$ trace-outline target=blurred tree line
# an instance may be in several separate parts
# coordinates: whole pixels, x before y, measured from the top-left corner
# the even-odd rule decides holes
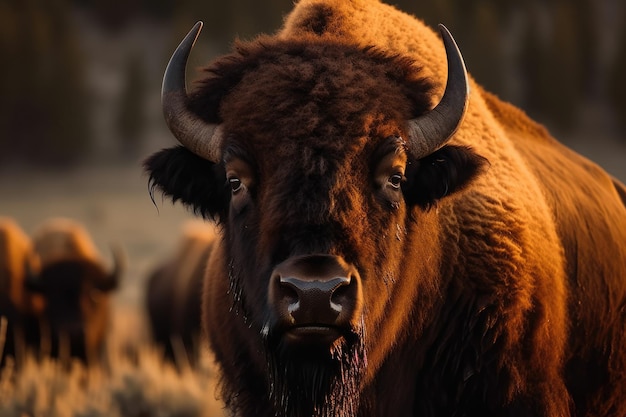
[[[0,0],[0,55],[3,61],[0,70],[0,163],[11,158],[27,160],[36,163],[48,163],[61,164],[74,160],[89,147],[89,101],[81,82],[85,64],[80,54],[79,37],[75,30],[68,10],[69,6],[66,1],[26,0]]]
[[[171,29],[171,49],[194,20],[205,20],[204,39],[211,39],[215,54],[227,51],[234,36],[249,38],[260,32],[273,32],[279,27],[285,14],[292,8],[292,0],[31,0],[0,0],[0,52],[4,62],[0,67],[0,161],[19,160],[42,164],[66,165],[76,161],[92,147],[93,126],[90,122],[93,104],[85,88],[85,71],[89,64],[81,50],[81,34],[73,18],[76,9],[86,13],[97,29],[115,34],[134,24],[138,19],[149,20]],[[576,129],[583,103],[600,102],[608,105],[623,130],[626,122],[626,41],[626,8],[616,0],[530,0],[523,2],[508,0],[440,0],[436,1],[386,0],[399,8],[423,19],[434,28],[441,21],[453,32],[463,52],[470,72],[487,89],[523,108],[538,120],[560,130]],[[124,87],[117,104],[117,116],[114,121],[121,152],[138,153],[141,136],[147,122],[145,115],[146,77],[146,65],[138,55],[121,68]],[[621,15],[621,33],[612,33],[613,48],[602,47],[605,26],[600,13],[602,7],[614,7]]]

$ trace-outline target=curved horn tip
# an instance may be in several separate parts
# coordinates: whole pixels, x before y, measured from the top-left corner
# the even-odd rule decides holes
[[[181,91],[186,91],[185,73],[187,60],[198,38],[203,26],[203,21],[198,21],[187,34],[173,53],[166,67],[163,79],[161,92],[162,100],[164,95],[170,92]],[[179,75],[182,73],[182,77]]]
[[[439,23],[438,26],[439,29],[442,34],[445,32],[446,33],[451,37],[452,37],[449,30],[443,23]]]
[[[221,136],[217,125],[205,121],[190,109],[186,85],[186,69],[189,56],[204,23],[198,21],[181,42],[172,55],[164,74],[161,93],[162,110],[168,127],[180,143],[192,152],[203,158],[215,163],[220,160],[220,152]]]
[[[445,49],[448,67],[447,74],[447,80],[444,92],[439,103],[430,111],[416,118],[409,121],[409,147],[414,157],[419,158],[429,154],[442,147],[454,135],[463,119],[469,103],[469,85],[467,72],[462,55],[454,39],[446,27],[440,23],[439,27]]]
[[[128,263],[128,255],[123,245],[117,242],[110,244],[110,248],[113,260],[114,266],[119,272],[123,272],[127,269]]]
[[[443,23],[438,24],[446,52],[448,63],[450,63],[451,59],[456,59],[463,70],[462,73],[466,79],[466,83],[468,94],[469,92],[469,82],[467,82],[467,69],[461,52],[459,47],[451,33],[448,29]]]
[[[101,289],[107,291],[113,290],[119,286],[122,276],[126,271],[128,264],[128,258],[127,253],[123,246],[119,243],[110,244],[110,248],[113,260],[113,267],[107,278],[107,281],[103,284]]]
[[[188,33],[186,37],[193,38],[193,40],[192,47],[195,42],[196,42],[203,27],[203,21],[197,21],[192,28]]]

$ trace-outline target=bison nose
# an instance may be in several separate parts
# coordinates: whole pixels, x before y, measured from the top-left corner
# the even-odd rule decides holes
[[[288,310],[297,322],[315,322],[328,324],[332,324],[343,310],[343,306],[340,287],[349,286],[351,281],[350,277],[337,277],[326,280],[322,279],[308,280],[295,277],[279,277],[279,290],[284,298],[289,301]]]
[[[282,324],[291,327],[311,326],[336,327],[342,328],[349,326],[360,304],[360,280],[356,269],[339,257],[328,255],[310,255],[291,258],[278,265],[274,270],[270,281],[269,300],[271,306]]]

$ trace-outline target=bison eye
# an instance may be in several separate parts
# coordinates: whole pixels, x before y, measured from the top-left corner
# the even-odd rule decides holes
[[[227,179],[230,185],[231,189],[233,193],[236,193],[241,190],[242,186],[242,183],[240,179],[236,177],[231,177]]]
[[[403,182],[404,178],[402,174],[397,173],[389,177],[388,182],[394,189],[400,189],[401,183]]]

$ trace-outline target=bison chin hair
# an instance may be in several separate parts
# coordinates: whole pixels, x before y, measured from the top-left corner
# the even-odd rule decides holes
[[[280,339],[270,336],[266,339],[268,356],[270,397],[274,405],[276,416],[281,417],[337,417],[358,415],[360,387],[367,363],[366,354],[363,343],[363,332],[359,331],[343,338],[328,351],[322,353],[317,349],[287,347]]]

